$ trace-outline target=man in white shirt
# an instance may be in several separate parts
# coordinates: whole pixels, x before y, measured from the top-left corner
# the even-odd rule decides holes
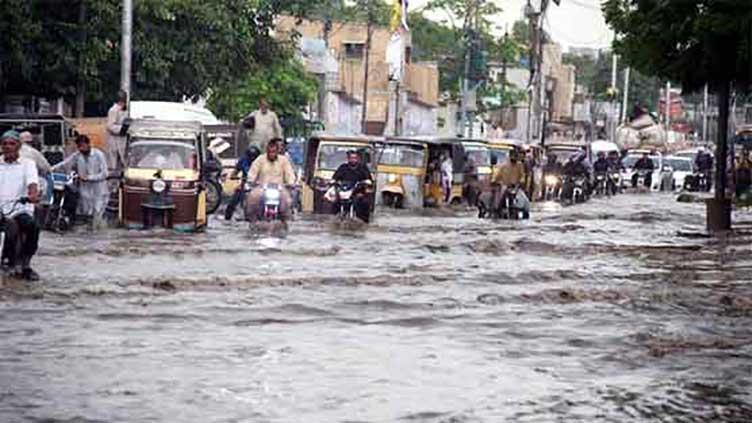
[[[39,202],[38,175],[35,163],[28,159],[20,157],[21,142],[19,134],[15,131],[7,131],[0,138],[0,144],[3,153],[0,159],[0,209],[5,217],[4,222],[6,239],[2,255],[10,270],[15,276],[32,281],[40,279],[38,275],[30,266],[31,259],[37,250],[40,229],[34,218],[34,203]],[[28,199],[23,205],[20,199]]]
[[[276,113],[270,110],[267,102],[265,98],[259,99],[259,109],[250,114],[243,119],[244,125],[253,127],[250,136],[249,147],[254,145],[262,151],[266,151],[266,147],[270,140],[283,137],[283,132]]]
[[[43,154],[32,145],[33,139],[32,133],[28,131],[24,131],[19,134],[19,136],[21,143],[20,157],[31,159],[35,164],[40,177],[51,172],[51,166]]]
[[[128,114],[127,108],[128,104],[128,95],[124,90],[119,90],[117,100],[109,110],[107,116],[107,122],[106,126],[107,132],[107,147],[109,172],[117,173],[122,171],[125,166],[126,137],[121,135],[122,126]]]

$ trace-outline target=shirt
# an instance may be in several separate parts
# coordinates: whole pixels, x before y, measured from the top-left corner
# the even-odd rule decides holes
[[[340,181],[348,183],[355,183],[366,180],[372,180],[372,177],[368,167],[361,163],[354,167],[351,166],[347,163],[341,165],[334,174],[332,179],[336,181]]]
[[[13,205],[13,202],[28,195],[28,189],[30,185],[39,184],[37,169],[33,161],[25,158],[19,157],[17,161],[11,163],[7,163],[4,156],[0,160],[0,207],[2,207],[2,212],[12,217],[25,213],[33,216],[34,212],[34,204],[28,203],[23,205],[19,204]]]
[[[51,167],[49,163],[42,153],[33,147],[26,144],[22,144],[20,152],[20,157],[25,158],[32,160],[35,164],[37,168],[38,174],[47,174],[51,172]]]
[[[262,185],[268,184],[289,185],[294,184],[296,179],[294,171],[287,157],[279,154],[275,161],[270,161],[267,155],[263,154],[256,159],[251,166],[249,174],[249,182]]]
[[[251,135],[250,144],[258,146],[261,151],[265,151],[267,143],[274,138],[282,138],[282,129],[277,116],[273,111],[269,110],[264,114],[261,110],[257,110],[250,114],[254,117],[255,125]]]
[[[104,211],[109,197],[109,192],[106,180],[107,176],[107,162],[104,153],[96,148],[92,148],[90,154],[87,156],[77,152],[70,156],[62,162],[52,168],[56,170],[62,169],[69,171],[73,170],[79,175],[86,178],[86,181],[80,181],[78,186],[80,198],[77,211],[78,215],[92,216]]]
[[[514,185],[520,185],[525,176],[525,167],[523,163],[519,161],[515,163],[509,161],[497,167],[492,180],[493,183],[498,183],[505,186]]]

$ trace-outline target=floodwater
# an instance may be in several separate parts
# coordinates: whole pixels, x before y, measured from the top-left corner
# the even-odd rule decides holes
[[[209,231],[199,235],[113,230],[99,233],[45,234],[35,267],[45,278],[34,285],[7,281],[0,291],[0,422],[720,422],[752,422],[752,225],[747,224],[725,239],[704,237],[704,206],[676,202],[672,195],[626,195],[561,209],[558,205],[537,205],[530,222],[480,222],[467,211],[383,212],[366,231],[341,231],[322,221],[308,219],[295,222],[287,239],[252,239],[244,224],[213,221]],[[751,222],[752,215],[738,214],[737,220]]]

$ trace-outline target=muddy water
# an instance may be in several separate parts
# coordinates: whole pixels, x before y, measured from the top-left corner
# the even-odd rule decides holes
[[[8,281],[0,291],[0,421],[63,422],[549,422],[553,421],[642,422],[752,422],[752,224],[723,239],[704,237],[702,205],[674,203],[672,196],[624,196],[569,208],[540,204],[530,222],[499,223],[479,222],[466,212],[385,213],[366,231],[338,230],[319,220],[295,221],[288,239],[250,239],[243,225],[215,221],[207,233],[195,235],[114,231],[95,234],[46,235],[36,263],[45,280],[32,286]],[[739,221],[752,221],[752,215],[739,214]]]

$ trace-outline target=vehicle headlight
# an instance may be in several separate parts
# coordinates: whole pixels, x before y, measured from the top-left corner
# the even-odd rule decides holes
[[[265,192],[265,196],[267,200],[278,200],[280,197],[280,191],[275,189],[267,189]]]
[[[554,175],[547,175],[545,178],[545,183],[548,185],[556,185],[559,181],[558,177]]]
[[[390,183],[396,183],[398,179],[398,176],[395,174],[388,174],[387,178],[387,182]]]
[[[157,179],[152,182],[152,187],[151,185],[152,190],[156,193],[160,193],[164,192],[167,187],[167,183],[162,179]]]

